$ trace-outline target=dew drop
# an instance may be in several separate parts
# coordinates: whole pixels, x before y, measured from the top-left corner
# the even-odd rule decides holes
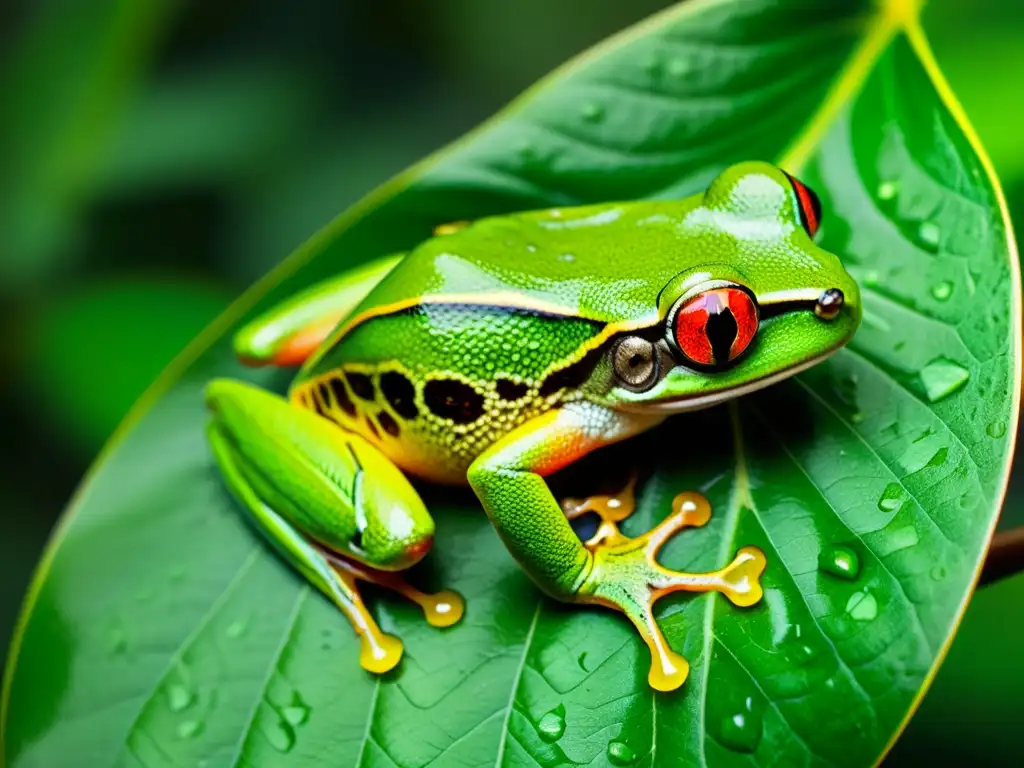
[[[948,457],[948,447],[942,447],[931,457],[925,466],[927,468],[936,468],[942,466],[946,461]]]
[[[598,123],[602,121],[605,115],[604,107],[596,103],[589,103],[583,107],[581,114],[584,120],[591,123]]]
[[[719,725],[720,729],[719,738],[722,744],[733,751],[744,753],[754,753],[761,739],[762,733],[763,710],[759,707],[755,707],[753,697],[748,696],[743,701],[739,710],[726,717]]]
[[[940,564],[933,567],[930,572],[931,578],[935,581],[942,581],[946,579],[948,574],[947,568],[943,565]]]
[[[196,720],[185,720],[177,727],[177,733],[180,738],[190,738],[199,734],[202,729],[202,723]]]
[[[896,483],[890,483],[885,488],[877,503],[878,509],[885,512],[891,512],[896,510],[902,505],[903,492],[901,486]]]
[[[877,188],[876,193],[877,198],[883,202],[889,202],[893,200],[897,197],[899,190],[898,182],[889,180],[887,181],[882,181]]]
[[[543,740],[549,743],[554,742],[561,738],[565,730],[566,725],[565,720],[565,708],[563,704],[559,705],[542,716],[538,722],[537,729],[540,736]]]
[[[853,549],[843,545],[830,545],[819,554],[819,569],[838,577],[848,580],[856,579],[860,571],[860,562],[859,557]]]
[[[672,58],[668,64],[668,72],[673,77],[680,78],[688,74],[691,70],[690,64],[685,58]]]
[[[986,432],[988,436],[995,439],[1001,438],[1006,435],[1007,427],[1005,422],[1000,421],[998,422],[993,422],[988,424],[986,428]]]
[[[937,301],[947,301],[950,297],[952,293],[953,287],[952,283],[948,281],[942,281],[931,288],[931,294]]]
[[[171,712],[175,713],[179,713],[187,709],[192,703],[194,699],[193,695],[188,689],[181,685],[171,685],[167,692],[168,702],[168,706]]]
[[[274,749],[282,753],[287,753],[294,747],[296,738],[294,729],[289,723],[282,719],[280,719],[265,729],[266,738]]]
[[[969,372],[961,366],[945,358],[937,358],[930,362],[920,371],[919,376],[927,397],[929,401],[935,403],[950,395],[962,387],[969,378]]]
[[[309,709],[303,705],[284,707],[281,711],[282,716],[291,726],[299,726],[305,723],[309,715]]]
[[[238,620],[233,622],[227,627],[225,632],[226,636],[232,639],[237,639],[243,635],[247,627],[246,621]]]
[[[941,238],[941,229],[935,222],[929,221],[920,222],[917,232],[917,243],[922,249],[932,253],[938,252]]]
[[[853,593],[850,597],[845,608],[848,615],[857,621],[866,622],[874,620],[877,616],[878,609],[876,597],[867,589]]]
[[[570,263],[574,262],[576,258],[574,254],[568,253],[563,253],[558,256],[558,260],[563,262]]]
[[[624,742],[612,741],[607,745],[607,757],[612,764],[618,766],[625,766],[632,765],[637,759],[636,753],[628,746]]]

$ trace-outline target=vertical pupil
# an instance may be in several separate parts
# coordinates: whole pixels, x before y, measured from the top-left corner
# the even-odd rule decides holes
[[[706,333],[712,348],[715,361],[719,364],[727,362],[731,359],[731,349],[738,332],[738,326],[731,310],[727,307],[723,307],[719,312],[709,315],[706,326]]]

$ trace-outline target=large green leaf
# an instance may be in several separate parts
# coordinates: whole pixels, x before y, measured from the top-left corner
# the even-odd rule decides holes
[[[560,70],[479,130],[380,189],[330,225],[209,329],[142,402],[82,488],[40,568],[14,647],[6,692],[4,751],[10,765],[342,765],[455,766],[633,762],[638,765],[871,765],[901,730],[948,643],[971,590],[1001,500],[1017,421],[1019,314],[1016,257],[996,181],[932,60],[909,4],[716,1],[685,4],[629,31]],[[307,283],[358,260],[414,245],[438,222],[516,209],[622,198],[677,196],[697,190],[727,163],[748,158],[777,159],[820,191],[827,212],[823,245],[840,254],[864,286],[866,320],[850,348],[795,380],[728,407],[677,419],[620,451],[644,450],[651,469],[629,531],[644,531],[665,515],[675,492],[701,487],[716,509],[710,526],[674,540],[663,559],[672,566],[705,569],[724,562],[739,545],[756,544],[768,555],[765,599],[752,610],[735,610],[718,597],[683,598],[659,607],[668,637],[693,663],[691,678],[680,692],[656,695],[646,686],[647,652],[623,618],[609,612],[558,605],[540,595],[509,559],[469,493],[425,492],[440,524],[435,552],[415,576],[426,585],[455,585],[469,600],[466,620],[446,633],[426,627],[413,608],[388,596],[371,601],[384,627],[404,637],[408,653],[397,672],[377,680],[357,668],[355,637],[335,610],[291,573],[242,520],[219,480],[204,443],[201,387],[212,374],[244,376],[281,390],[284,376],[246,372],[230,360],[229,330],[243,317]],[[857,553],[857,574],[834,575],[838,546]]]

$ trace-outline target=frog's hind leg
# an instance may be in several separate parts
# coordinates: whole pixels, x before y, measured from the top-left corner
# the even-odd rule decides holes
[[[283,366],[301,365],[324,341],[339,323],[402,259],[404,255],[392,255],[368,262],[334,277],[316,284],[277,305],[244,326],[237,334],[234,341],[235,352],[244,363],[256,366],[270,365]]]
[[[361,639],[360,664],[373,673],[387,672],[399,662],[403,649],[400,640],[381,631],[361,599],[355,580],[371,581],[393,589],[420,604],[432,626],[450,626],[462,616],[462,599],[451,591],[429,596],[405,584],[395,572],[417,563],[430,549],[434,532],[433,522],[408,480],[379,451],[358,435],[346,433],[322,417],[289,404],[281,397],[240,382],[219,379],[207,386],[206,400],[214,416],[208,427],[209,442],[229,488],[252,518],[256,527],[306,580],[322,592],[344,613]],[[350,562],[349,558],[365,560],[376,567]]]

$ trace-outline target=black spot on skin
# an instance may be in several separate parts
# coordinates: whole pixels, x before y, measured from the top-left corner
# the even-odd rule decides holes
[[[423,394],[426,405],[435,415],[458,424],[468,424],[477,420],[483,413],[484,397],[470,386],[457,380],[429,380],[424,388]]]
[[[728,308],[719,313],[709,315],[705,331],[712,348],[713,355],[716,362],[720,364],[727,363],[730,359],[730,351],[738,331],[738,326],[732,313]]]
[[[377,419],[384,432],[393,437],[399,437],[400,429],[398,424],[392,416],[387,411],[382,411],[377,415]]]
[[[524,383],[520,383],[509,379],[500,378],[495,381],[496,392],[501,399],[512,402],[520,399],[526,395],[529,389],[528,385]]]
[[[375,438],[380,439],[380,433],[372,417],[368,413],[366,416],[366,422],[369,429],[372,434]]]
[[[318,388],[318,392],[314,393],[310,391],[309,396],[312,401],[313,408],[319,415],[327,417],[325,404],[328,402],[326,398],[326,390],[321,384]]]
[[[332,378],[328,381],[328,385],[336,403],[350,418],[356,416],[356,407],[348,393],[344,383],[340,378]]]
[[[564,389],[574,389],[583,385],[589,378],[604,352],[600,347],[589,352],[581,359],[549,375],[541,385],[539,394],[542,398]]]
[[[355,395],[361,399],[368,401],[374,400],[375,394],[373,383],[371,378],[366,374],[355,372],[346,372],[345,377],[349,386]]]
[[[415,403],[415,388],[406,376],[398,372],[388,371],[381,375],[379,381],[381,391],[393,410],[401,417],[407,420],[415,419],[418,415],[418,409]]]

